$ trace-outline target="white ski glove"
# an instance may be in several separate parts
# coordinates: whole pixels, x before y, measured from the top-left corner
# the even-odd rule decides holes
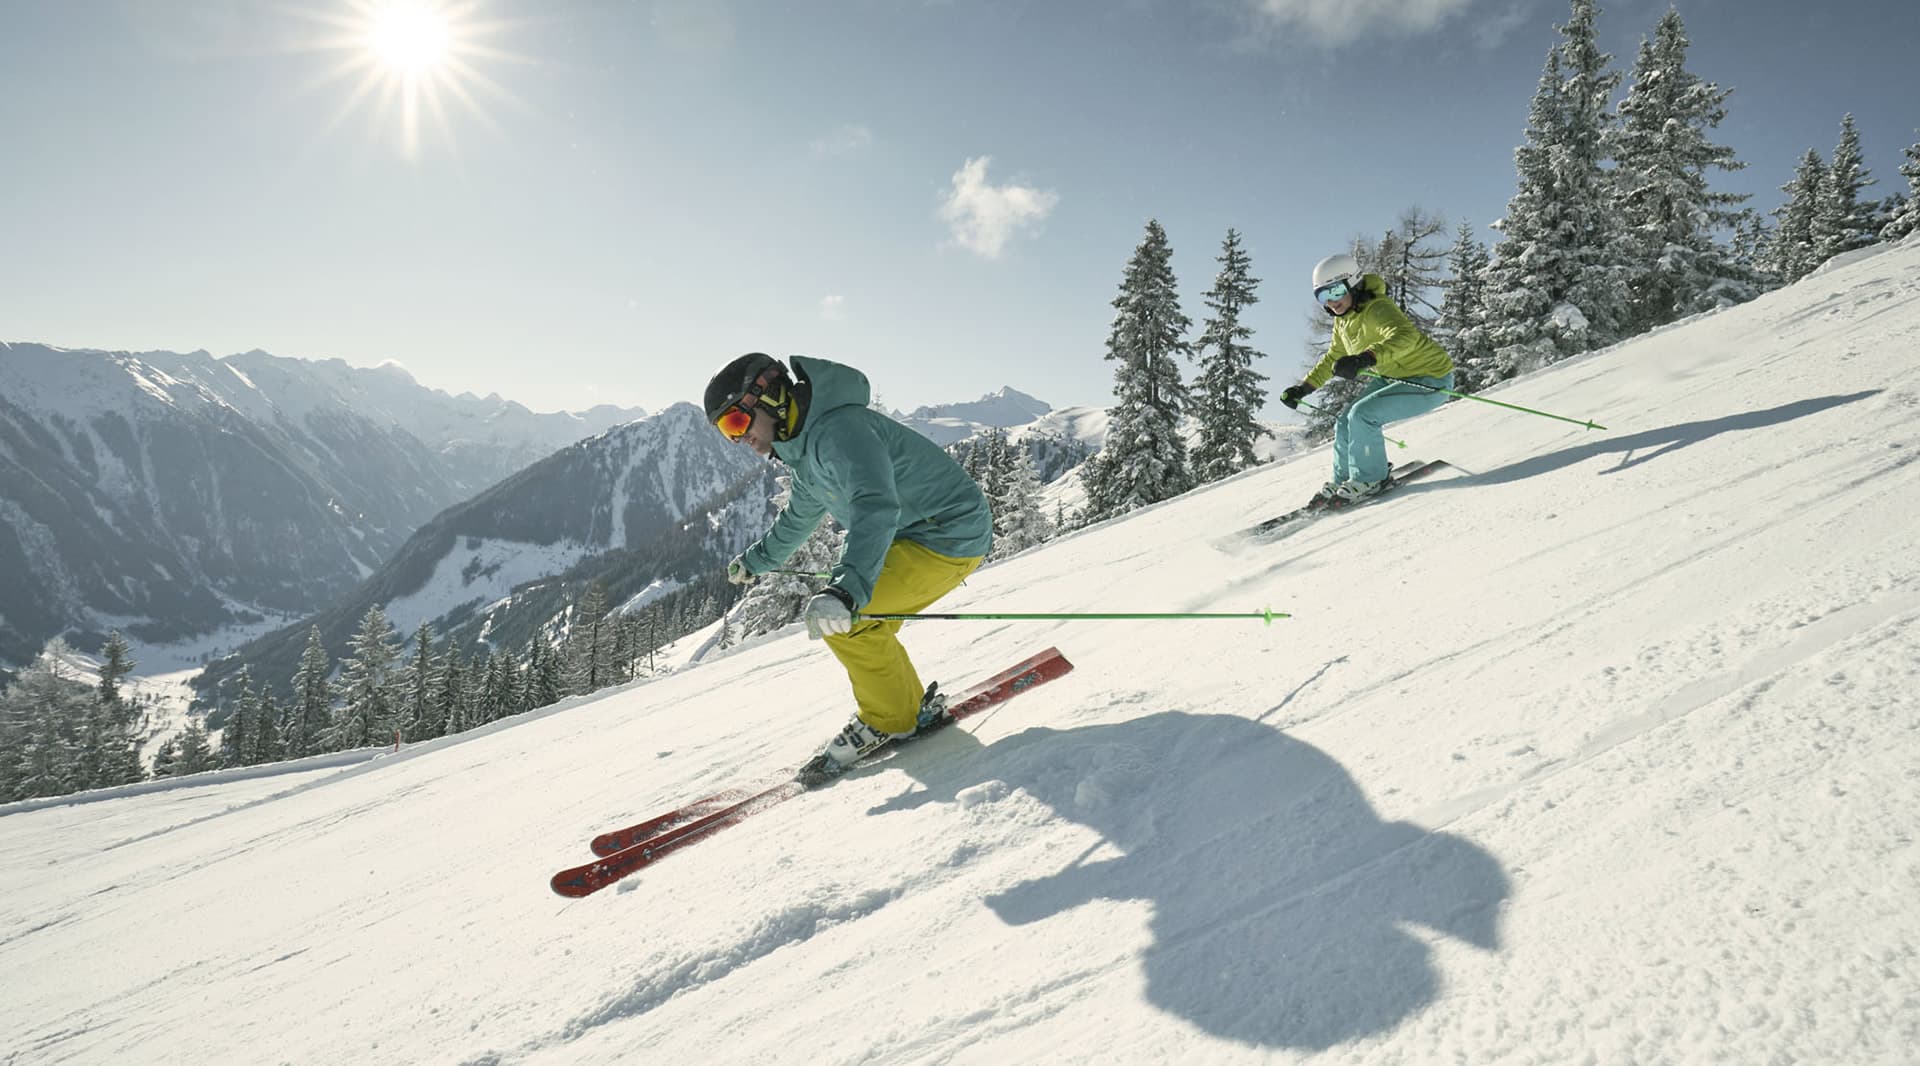
[[[843,590],[830,586],[812,597],[806,605],[803,616],[809,637],[820,640],[823,636],[845,634],[850,630],[853,622],[853,607],[850,595]]]
[[[736,556],[727,564],[726,575],[728,580],[732,583],[738,585],[751,585],[755,580],[755,575],[747,569],[741,556]]]

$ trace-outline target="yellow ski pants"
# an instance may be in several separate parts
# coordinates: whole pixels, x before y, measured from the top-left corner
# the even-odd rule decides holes
[[[924,685],[898,636],[902,621],[858,619],[846,634],[829,635],[823,639],[847,671],[860,719],[879,732],[908,733],[915,728]],[[979,565],[983,557],[957,558],[937,553],[913,541],[901,539],[891,543],[875,582],[872,597],[860,611],[874,614],[918,613],[961,584]]]

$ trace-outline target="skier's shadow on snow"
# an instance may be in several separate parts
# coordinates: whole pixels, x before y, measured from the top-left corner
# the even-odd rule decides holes
[[[1256,1045],[1320,1050],[1392,1029],[1435,1000],[1440,981],[1428,945],[1409,927],[1420,926],[1489,951],[1499,949],[1498,912],[1510,889],[1507,877],[1491,854],[1459,836],[1379,818],[1351,776],[1326,753],[1266,725],[1237,716],[1164,712],[1116,724],[1062,730],[1034,728],[983,747],[957,728],[900,764],[927,786],[887,802],[879,812],[965,798],[970,806],[1017,801],[1016,790],[1099,832],[1102,840],[1063,869],[987,897],[986,904],[1010,925],[1036,924],[1093,900],[1137,900],[1150,904],[1153,941],[1141,954],[1150,1002],[1211,1034]]]
[[[1869,390],[1850,394],[1808,398],[1770,408],[1670,426],[1622,436],[1604,436],[1584,443],[1489,470],[1462,481],[1435,481],[1408,487],[1415,490],[1434,491],[1516,481],[1574,465],[1599,456],[1618,453],[1621,461],[1601,472],[1605,474],[1618,473],[1723,433],[1763,429],[1878,395],[1880,390]]]

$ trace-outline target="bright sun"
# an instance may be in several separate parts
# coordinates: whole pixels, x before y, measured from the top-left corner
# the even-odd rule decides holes
[[[512,99],[475,67],[475,60],[509,60],[514,58],[486,44],[485,39],[505,28],[504,22],[482,20],[477,12],[488,0],[341,0],[336,10],[301,9],[300,15],[327,28],[312,44],[313,49],[340,54],[342,60],[323,78],[326,82],[349,81],[353,89],[335,119],[335,125],[366,105],[382,126],[391,129],[398,152],[413,160],[421,151],[423,119],[430,119],[451,145],[448,100],[457,101],[482,122],[491,121],[474,96],[477,89]]]
[[[389,68],[406,76],[417,76],[437,68],[449,56],[450,30],[445,14],[420,2],[410,3],[395,3],[374,12],[368,31],[368,46]]]

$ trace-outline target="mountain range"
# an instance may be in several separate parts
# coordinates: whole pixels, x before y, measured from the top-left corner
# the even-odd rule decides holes
[[[537,413],[498,396],[453,395],[421,386],[397,365],[355,369],[340,361],[281,358],[259,350],[218,358],[206,353],[103,351],[0,342],[0,661],[25,662],[55,633],[86,647],[112,627],[159,644],[242,622],[313,614],[357,588],[437,515],[575,441],[645,416],[640,409],[603,406],[581,413]]]

